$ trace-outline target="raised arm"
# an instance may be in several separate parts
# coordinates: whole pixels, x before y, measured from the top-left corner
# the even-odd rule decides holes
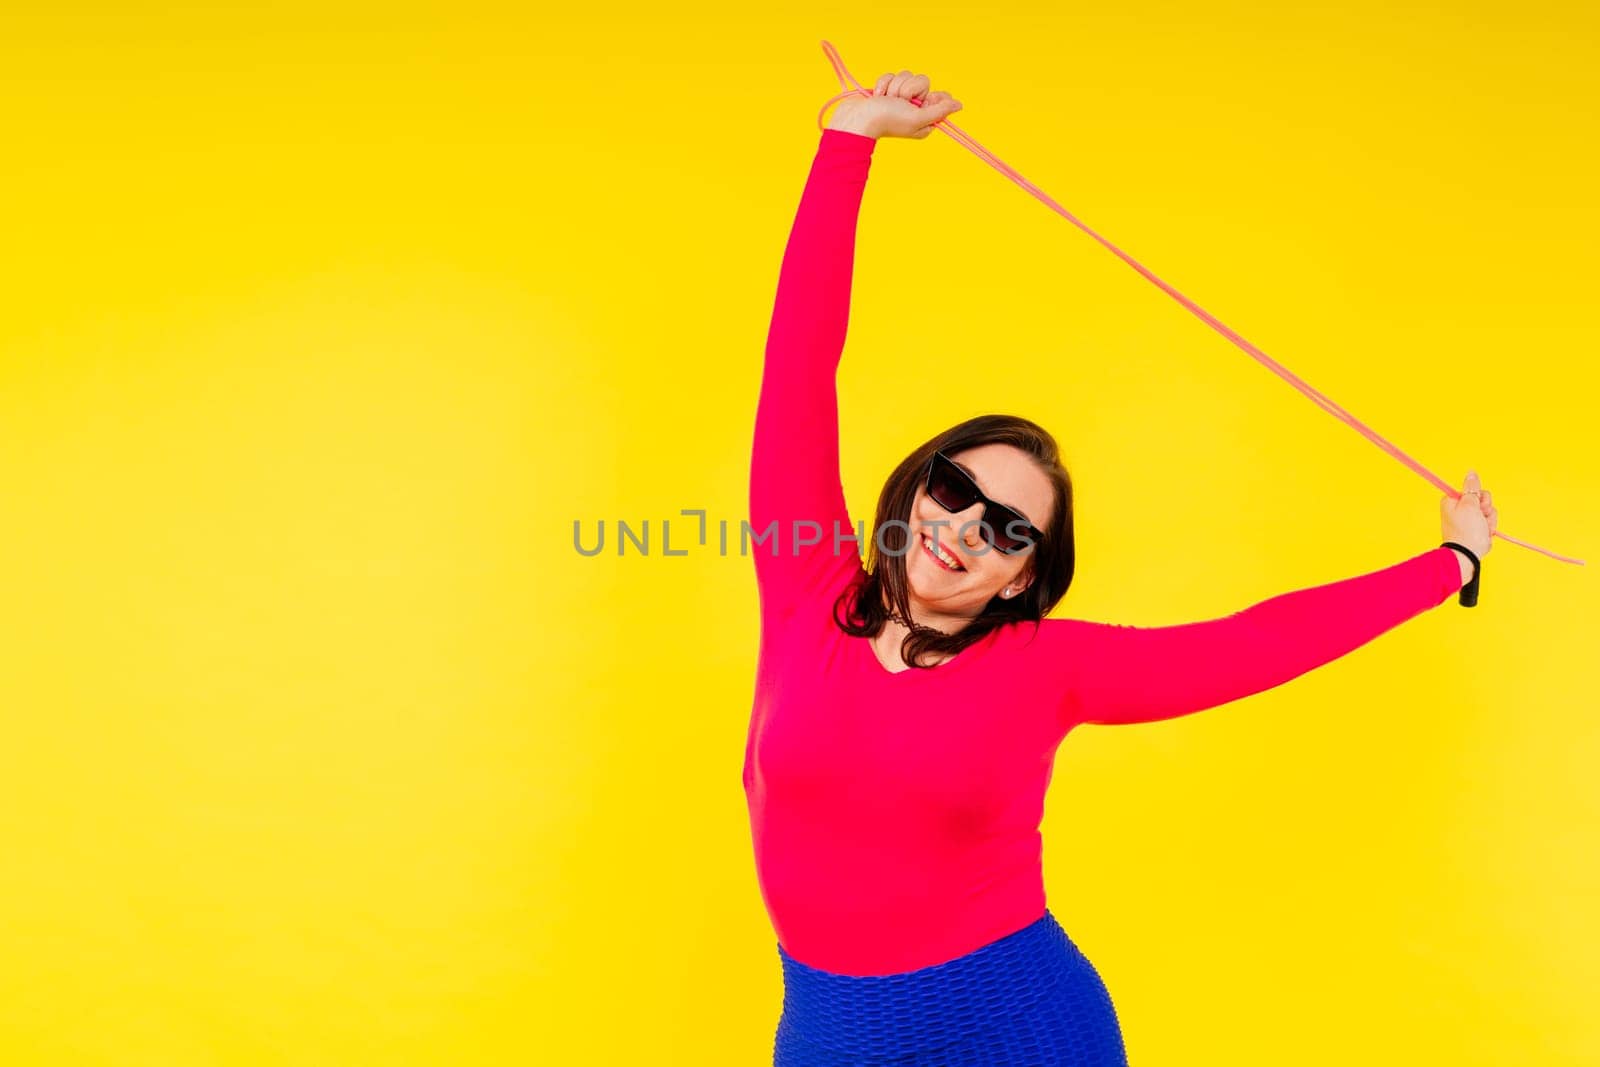
[[[836,372],[846,338],[857,218],[876,140],[884,136],[926,139],[933,125],[962,106],[946,92],[929,92],[928,76],[903,71],[880,76],[870,95],[849,96],[839,102],[828,129],[823,130],[785,251],[767,343],[752,450],[749,492],[751,543],[764,617],[788,613],[802,598],[819,589],[835,587],[846,572],[855,572],[872,531],[864,524],[853,527],[847,514],[840,476]]]
[[[847,333],[857,218],[876,140],[871,136],[829,128],[822,132],[784,253],[766,346],[751,455],[749,505],[753,556],[764,614],[788,612],[809,590],[831,579],[840,567],[860,565],[840,479],[836,375]]]
[[[1050,697],[1060,700],[1061,725],[1143,723],[1176,717],[1221,705],[1280,685],[1355,649],[1452,596],[1464,582],[1458,553],[1441,546],[1377,571],[1276,596],[1223,618],[1164,627],[1141,627],[1068,619],[1045,619],[1025,649]],[[1023,640],[1027,641],[1032,627],[1023,623]]]

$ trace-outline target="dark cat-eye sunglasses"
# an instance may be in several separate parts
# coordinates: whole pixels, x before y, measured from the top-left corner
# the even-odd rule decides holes
[[[985,496],[968,473],[941,451],[935,451],[929,462],[925,490],[933,500],[948,511],[958,513],[981,501],[984,507],[979,528],[982,539],[1003,554],[1010,555],[1021,551],[1042,540],[1044,535],[1015,509],[992,500]]]

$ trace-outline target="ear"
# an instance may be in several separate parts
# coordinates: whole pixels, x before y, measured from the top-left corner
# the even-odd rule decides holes
[[[1019,595],[1027,589],[1032,583],[1034,576],[1033,568],[1030,564],[1026,571],[1020,574],[1000,592],[1003,598],[1010,599]]]

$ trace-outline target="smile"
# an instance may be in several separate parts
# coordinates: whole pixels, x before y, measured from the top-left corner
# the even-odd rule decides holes
[[[922,545],[926,554],[943,569],[954,572],[964,571],[966,569],[958,563],[945,559],[943,547],[934,543],[925,535],[921,535]]]

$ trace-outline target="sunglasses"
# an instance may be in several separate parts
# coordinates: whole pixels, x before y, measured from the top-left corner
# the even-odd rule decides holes
[[[941,451],[935,451],[929,462],[926,484],[927,495],[942,507],[953,513],[964,511],[980,501],[985,506],[979,528],[983,540],[1002,554],[1014,554],[1043,539],[1043,534],[1015,509],[992,500],[983,494],[969,474]]]

